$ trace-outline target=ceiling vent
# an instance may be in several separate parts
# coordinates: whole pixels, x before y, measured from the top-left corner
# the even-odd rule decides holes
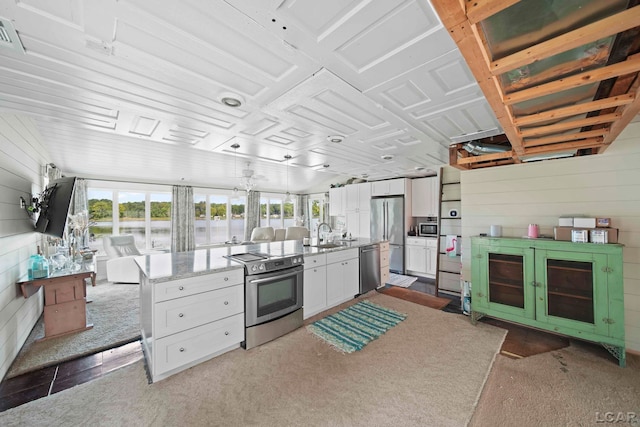
[[[0,47],[5,48],[21,53],[25,54],[25,50],[11,21],[7,19],[0,17]]]

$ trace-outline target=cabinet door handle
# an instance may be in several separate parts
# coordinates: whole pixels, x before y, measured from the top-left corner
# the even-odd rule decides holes
[[[181,318],[185,316],[184,315],[183,313],[179,313],[178,316],[179,317]]]
[[[228,281],[230,279],[228,277],[224,277],[224,281]]]
[[[179,350],[180,352],[184,352],[185,350],[182,346]]]
[[[228,305],[230,303],[228,301],[224,301],[224,305]]]
[[[180,286],[179,289],[180,291],[184,290],[184,286]]]
[[[229,331],[225,331],[225,335],[229,336],[227,335],[229,335]]]

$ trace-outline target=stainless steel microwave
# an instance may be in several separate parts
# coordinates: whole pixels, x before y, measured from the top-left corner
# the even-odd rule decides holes
[[[428,236],[432,237],[438,235],[438,229],[437,222],[429,222],[425,223],[419,223],[418,228],[418,235],[421,236]]]

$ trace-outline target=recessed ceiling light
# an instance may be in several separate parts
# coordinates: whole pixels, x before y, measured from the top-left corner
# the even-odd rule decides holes
[[[418,171],[422,171],[426,170],[426,168],[422,166],[418,166],[414,167],[414,170]]]
[[[340,135],[331,135],[327,137],[327,141],[334,143],[340,143],[344,140],[344,136]]]
[[[395,157],[394,156],[390,154],[386,154],[381,156],[381,159],[386,160],[391,160]]]
[[[367,179],[369,175],[365,173],[366,174],[362,174],[361,177],[366,179],[366,177]]]
[[[241,106],[244,102],[243,98],[239,95],[231,93],[222,93],[219,98],[221,103],[225,105],[233,108],[237,108]]]

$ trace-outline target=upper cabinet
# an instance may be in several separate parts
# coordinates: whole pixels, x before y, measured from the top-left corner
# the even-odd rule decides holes
[[[352,211],[370,211],[371,186],[370,182],[363,183],[348,185],[345,187],[346,191],[345,199],[347,212]]]
[[[396,178],[398,179],[393,179],[381,181],[375,181],[371,183],[371,196],[384,196],[401,195],[405,195],[406,179],[402,178]]]
[[[346,194],[345,187],[338,187],[334,188],[329,188],[329,196],[330,200],[329,207],[329,216],[344,216],[346,208],[345,199],[346,199],[345,194]]]
[[[438,177],[428,177],[422,178],[414,179],[412,183],[412,217],[437,217],[439,209],[439,192]]]

